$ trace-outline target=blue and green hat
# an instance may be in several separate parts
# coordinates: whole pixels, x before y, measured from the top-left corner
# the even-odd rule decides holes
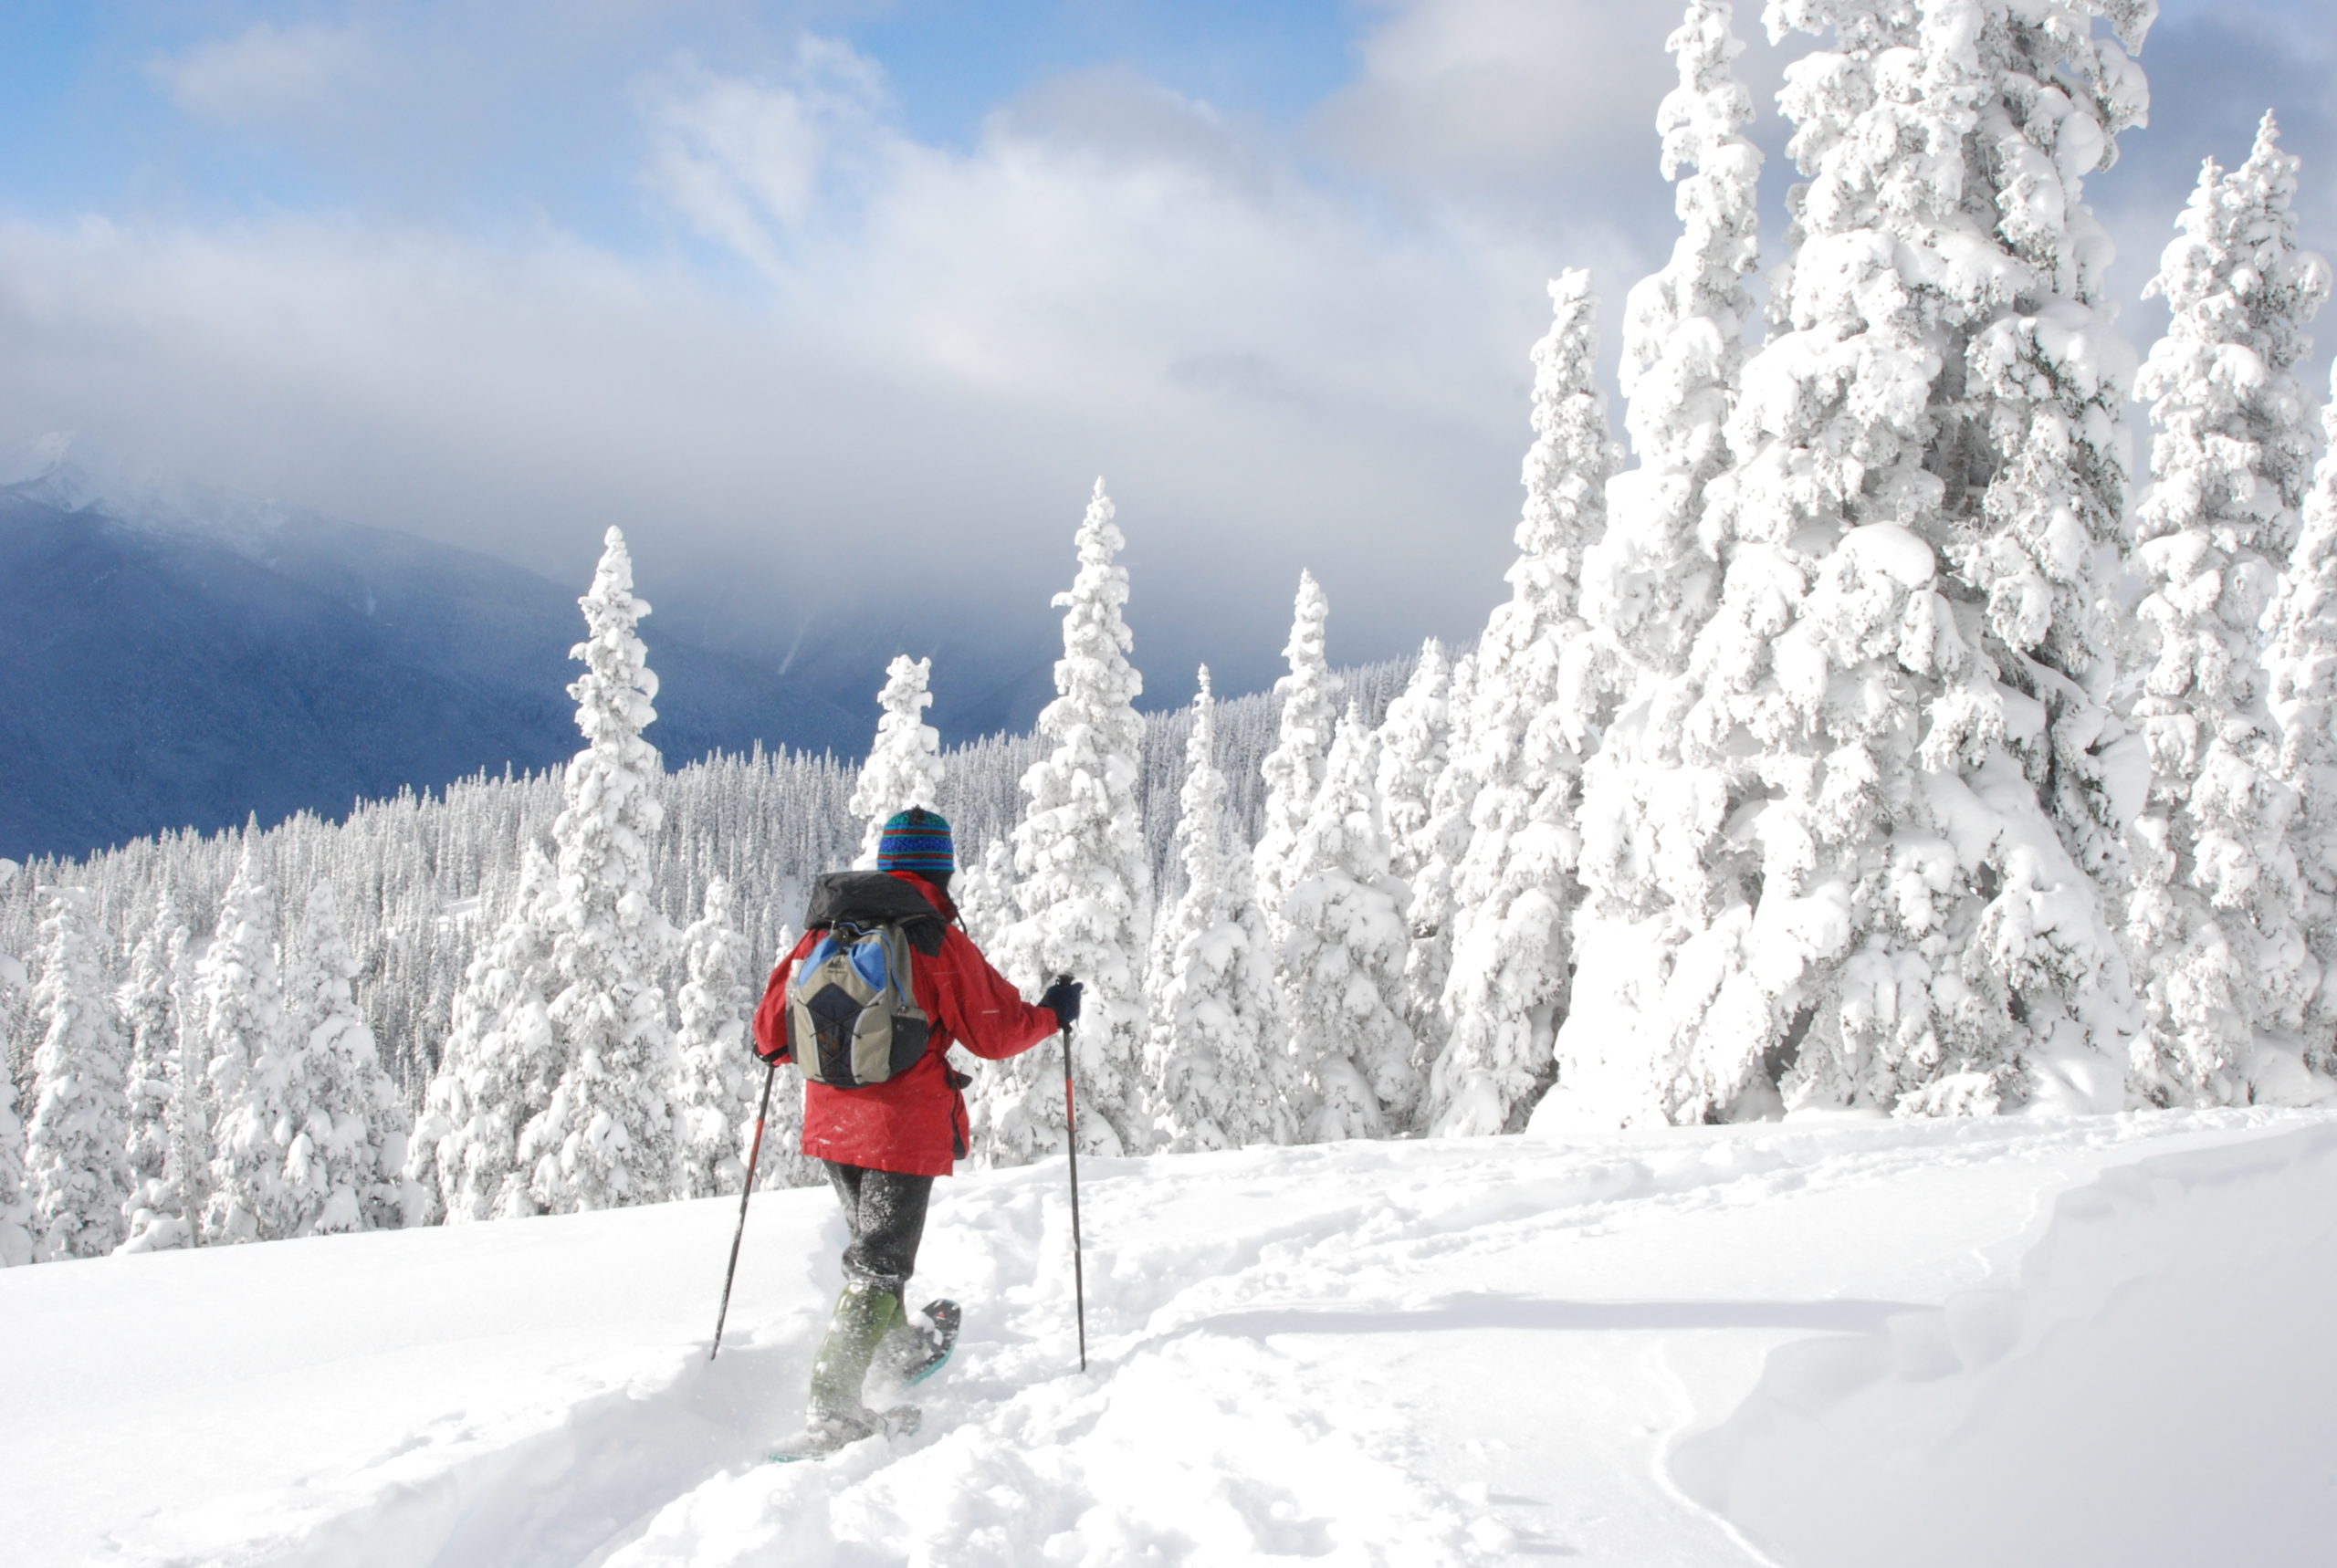
[[[954,870],[954,847],[949,823],[938,813],[920,808],[911,808],[889,818],[882,830],[876,862],[879,871],[904,870],[925,874],[948,873]]]

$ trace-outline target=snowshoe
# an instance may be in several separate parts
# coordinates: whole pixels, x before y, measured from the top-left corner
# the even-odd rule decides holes
[[[921,1426],[921,1412],[915,1406],[903,1405],[881,1411],[835,1412],[815,1416],[802,1433],[781,1443],[764,1456],[769,1463],[790,1463],[821,1460],[860,1440],[880,1434],[889,1437],[914,1435]]]
[[[944,1299],[928,1302],[922,1311],[923,1322],[913,1317],[888,1337],[877,1354],[875,1371],[904,1389],[921,1384],[941,1371],[952,1355],[961,1322],[962,1312],[956,1302]]]

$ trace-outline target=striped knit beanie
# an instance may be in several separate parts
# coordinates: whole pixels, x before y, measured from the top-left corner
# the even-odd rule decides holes
[[[954,870],[954,848],[949,824],[940,814],[920,808],[912,808],[892,816],[883,826],[876,862],[879,871],[905,870],[923,873],[949,873]]]

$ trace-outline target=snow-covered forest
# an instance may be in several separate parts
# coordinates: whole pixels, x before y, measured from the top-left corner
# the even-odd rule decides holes
[[[1784,255],[1759,256],[1758,153],[1726,0],[1692,0],[1671,42],[1679,81],[1656,115],[1682,227],[1670,261],[1623,296],[1619,422],[1598,377],[1600,303],[1583,272],[1562,275],[1539,342],[1511,591],[1471,644],[1345,674],[1330,662],[1336,608],[1305,577],[1273,694],[1144,716],[1120,521],[1101,481],[1074,534],[1056,692],[1035,733],[940,751],[922,661],[870,672],[875,743],[865,765],[793,754],[711,758],[666,773],[653,743],[657,683],[624,541],[613,529],[583,606],[578,757],[567,767],[214,838],[166,836],[76,862],[0,868],[0,1251],[9,1261],[616,1206],[738,1189],[759,1078],[742,1028],[814,874],[865,854],[872,824],[914,802],[956,823],[965,925],[1028,993],[1062,970],[1083,978],[1081,1147],[1106,1153],[1760,1119],[1809,1107],[1946,1118],[2019,1109],[2318,1103],[2337,1095],[2337,414],[2295,376],[2332,273],[2296,242],[2297,168],[2269,116],[2236,167],[2207,162],[2152,283],[2172,322],[2145,356],[2121,340],[2083,185],[2146,111],[2140,0],[1984,0],[1926,8],[1773,0],[1769,26],[1816,37],[1781,95],[1797,172]],[[975,1160],[1015,1166],[1064,1146],[1065,1113],[1047,1062],[1024,1057],[978,1074]]]

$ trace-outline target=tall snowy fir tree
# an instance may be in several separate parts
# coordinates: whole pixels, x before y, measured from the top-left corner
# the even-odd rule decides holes
[[[1273,956],[1251,886],[1250,858],[1227,838],[1227,780],[1216,762],[1215,704],[1206,666],[1200,672],[1175,841],[1186,887],[1161,922],[1151,991],[1154,1021],[1145,1057],[1158,1097],[1158,1130],[1162,1146],[1173,1153],[1289,1142],[1288,1087],[1279,1071],[1277,993]]]
[[[131,1234],[140,1229],[139,1210],[157,1212],[171,1206],[164,1190],[170,1166],[172,1103],[177,1092],[178,1024],[173,991],[172,954],[187,937],[168,884],[158,893],[152,917],[131,952],[128,973],[117,994],[117,1011],[128,1042],[128,1071],[125,1082],[127,1151],[131,1193],[124,1205]]]
[[[2322,411],[2324,445],[2301,510],[2301,525],[2267,620],[2265,653],[2269,709],[2279,726],[2279,776],[2298,800],[2288,829],[2299,917],[2309,945],[2311,1064],[2325,1074],[2337,1072],[2337,369],[2332,369],[2331,397]]]
[[[1451,736],[1451,667],[1440,643],[1432,638],[1424,643],[1406,687],[1389,705],[1379,733],[1378,789],[1390,854],[1390,873],[1409,889],[1405,1017],[1426,1071],[1448,1037],[1441,1006],[1449,951],[1450,884],[1452,864],[1466,852],[1465,816],[1458,810],[1439,813],[1436,792],[1448,769]]]
[[[127,1155],[126,1047],[115,1026],[89,925],[91,901],[86,889],[53,886],[37,978],[29,998],[43,1036],[34,1059],[38,1093],[26,1135],[26,1166],[34,1197],[30,1226],[37,1259],[94,1258],[114,1250],[125,1234],[125,1202],[131,1191]]]
[[[738,1193],[744,1177],[746,1151],[741,1134],[750,1131],[762,1078],[748,1039],[748,1018],[755,1004],[747,940],[733,925],[733,892],[728,881],[717,877],[707,886],[701,915],[681,936],[686,978],[678,992],[679,1027],[676,1042],[680,1075],[676,1099],[681,1137],[678,1197],[693,1197]]]
[[[849,809],[866,824],[856,865],[867,870],[875,868],[884,824],[893,814],[915,807],[935,810],[944,776],[938,730],[924,721],[924,713],[933,701],[928,689],[931,662],[898,655],[888,664],[886,684],[878,696],[883,712],[872,748],[861,769]]]
[[[1923,8],[1794,0],[1770,7],[1771,28],[1836,35],[1789,68],[1782,101],[1794,125],[1793,262],[1775,282],[1771,341],[1747,362],[1725,436],[1734,465],[1708,483],[1701,534],[1725,567],[1719,604],[1653,718],[1675,723],[1694,787],[1651,843],[1656,885],[1641,921],[1658,961],[1639,967],[1625,1000],[1577,1012],[1581,1054],[1610,1064],[1553,1112],[1688,1121],[1747,1112],[1776,1086],[1788,1103],[1974,1112],[2021,1098],[2095,1110],[2120,1103],[2127,975],[2091,870],[2115,870],[2115,823],[2137,804],[2135,754],[2109,715],[2102,600],[2116,573],[2125,356],[2097,299],[2105,246],[2079,189],[2141,109],[2140,7],[1977,1]],[[2092,18],[2115,8],[2120,37],[2097,36]]]
[[[1376,736],[1352,704],[1335,732],[1322,786],[1285,862],[1287,881],[1273,925],[1275,954],[1289,1017],[1291,1052],[1300,1085],[1298,1137],[1311,1142],[1379,1137],[1408,1128],[1421,1091],[1413,1039],[1405,1019],[1404,964],[1410,937],[1403,913],[1409,892],[1389,871],[1389,854],[1376,788]]]
[[[129,1202],[127,1236],[121,1249],[130,1254],[197,1245],[209,1191],[209,1127],[211,1113],[207,1054],[196,980],[195,943],[190,927],[183,922],[173,925],[162,952],[170,1028],[162,1047],[169,1054],[163,1075],[168,1092],[162,1104],[162,1175],[144,1183]]]
[[[1403,691],[1389,703],[1380,728],[1377,780],[1394,874],[1409,882],[1430,856],[1433,788],[1447,761],[1450,725],[1451,665],[1440,643],[1432,637],[1424,643]]]
[[[0,1268],[21,1266],[33,1262],[32,1193],[26,1167],[26,1136],[23,1118],[19,1112],[15,1071],[16,1058],[10,1021],[13,1003],[24,976],[19,960],[5,949],[0,949]],[[5,889],[17,873],[14,862],[0,861],[0,889]]]
[[[297,1076],[303,1092],[287,1148],[286,1180],[299,1212],[293,1233],[303,1235],[385,1228],[402,1223],[401,1183],[410,1119],[380,1062],[378,1043],[356,1008],[351,983],[356,969],[331,888],[321,883],[311,890],[284,979],[291,1038],[303,1061]]]
[[[1271,914],[1280,901],[1287,862],[1321,787],[1338,709],[1339,679],[1331,672],[1326,656],[1327,599],[1310,571],[1302,571],[1288,642],[1284,651],[1289,673],[1278,679],[1273,691],[1279,708],[1278,742],[1261,765],[1265,789],[1261,832],[1253,850],[1254,880],[1260,904]]]
[[[1619,377],[1635,465],[1609,480],[1608,529],[1585,553],[1580,612],[1601,643],[1614,709],[1582,777],[1580,906],[1574,921],[1575,973],[1567,1019],[1556,1041],[1561,1105],[1572,1103],[1610,1120],[1649,1111],[1658,1101],[1649,1070],[1663,1048],[1641,1025],[1661,1029],[1663,987],[1682,942],[1713,915],[1715,883],[1705,859],[1721,830],[1729,788],[1727,759],[1696,757],[1684,745],[1684,716],[1695,695],[1690,655],[1719,598],[1718,543],[1706,526],[1706,486],[1731,465],[1726,424],[1734,407],[1754,303],[1745,280],[1757,263],[1759,152],[1743,133],[1754,105],[1733,64],[1741,48],[1729,4],[1692,0],[1669,42],[1679,80],[1659,109],[1662,173],[1673,181],[1682,231],[1665,267],[1630,289],[1624,312]]]
[[[4,1067],[12,1058],[5,1013],[0,1013],[0,1268],[21,1266],[33,1262],[32,1197],[26,1169],[26,1132],[16,1103],[16,1090],[13,1074]]]
[[[1072,587],[1053,601],[1064,612],[1064,656],[1055,665],[1056,699],[1041,713],[1037,729],[1053,747],[1022,779],[1024,811],[1012,838],[1019,917],[1001,941],[1003,971],[1032,994],[1054,975],[1068,974],[1082,982],[1085,994],[1075,1032],[1082,1149],[1108,1154],[1141,1153],[1148,1145],[1152,1115],[1141,1066],[1147,1020],[1142,973],[1148,950],[1150,880],[1137,793],[1143,723],[1133,706],[1143,682],[1127,657],[1133,642],[1124,618],[1129,577],[1116,559],[1125,542],[1100,478],[1076,536],[1078,568]],[[1064,1111],[1060,1082],[1043,1060],[1053,1052],[1036,1051],[985,1068],[975,1103],[979,1136],[993,1164],[1021,1164],[1064,1146]]]
[[[2028,780],[2083,874],[2120,880],[2123,826],[2142,803],[2148,758],[2108,713],[2116,674],[2112,605],[2122,575],[2131,444],[2123,423],[2134,364],[2101,289],[2112,246],[2081,193],[2084,177],[2115,160],[2117,134],[2146,115],[2148,87],[2133,57],[2157,8],[2140,0],[2090,0],[2038,5],[2023,0],[1973,0],[1928,23],[1927,63],[1944,124],[1961,133],[1967,170],[1934,169],[1935,193],[1963,200],[1933,246],[1947,259],[1975,239],[1989,246],[1945,272],[1943,318],[1963,374],[1940,385],[1954,399],[1940,418],[1930,461],[1943,486],[1929,539],[1949,567],[1960,603],[1985,608],[1986,652],[2008,694],[2043,707],[2042,740],[2007,729]],[[2087,1004],[2084,990],[2128,991],[2115,949],[2062,928],[2060,946],[2090,949],[2072,964],[2020,936],[2024,956],[2004,953],[2025,999],[2040,979],[2058,995],[2045,1010],[2072,1026],[2057,1048],[2047,1038],[2057,1025],[2016,1019],[2042,1058],[2059,1057],[2086,1084],[2069,1087],[2099,1099],[2097,1065],[2070,1053],[2108,1049],[2131,1025],[2131,1008]],[[2095,884],[2074,883],[2070,897],[2100,896]],[[2008,935],[2001,927],[1977,938],[1991,945]]]
[[[979,947],[989,952],[1015,917],[1013,853],[1011,837],[994,837],[977,852],[963,839],[958,843],[961,862],[952,881],[951,897],[959,911],[960,924]]]
[[[494,936],[469,965],[452,1003],[452,1026],[407,1149],[406,1224],[523,1217],[537,1212],[529,1167],[520,1158],[520,1133],[547,1111],[565,1064],[549,1015],[553,973],[546,919],[555,883],[551,863],[536,843],[523,846],[518,883],[510,905]]]
[[[1720,569],[1702,528],[1704,487],[1729,465],[1725,424],[1734,404],[1754,303],[1746,280],[1757,265],[1759,151],[1742,131],[1753,114],[1752,97],[1733,66],[1742,48],[1728,0],[1692,0],[1666,46],[1675,59],[1679,81],[1658,109],[1661,172],[1675,183],[1674,205],[1682,227],[1666,266],[1632,287],[1625,302],[1619,380],[1625,398],[1625,425],[1637,463],[1608,485],[1608,529],[1586,551],[1580,604],[1632,698],[1642,682],[1679,675],[1717,597]]]
[[[2166,297],[2172,319],[2136,381],[2155,428],[2148,485],[2133,507],[2136,561],[2150,589],[2138,612],[2144,682],[2131,714],[2153,764],[2148,808],[2129,826],[2133,883],[2125,933],[2144,1014],[2132,1051],[2137,1092],[2160,1103],[2253,1099],[2252,1070],[2259,1049],[2291,1057],[2318,976],[2296,915],[2295,856],[2286,831],[2296,800],[2282,780],[2258,633],[2297,533],[2313,456],[2308,402],[2291,371],[2310,344],[2302,329],[2329,292],[2327,264],[2298,247],[2292,210],[2298,161],[2280,151],[2269,114],[2245,164],[2228,173],[2209,160],[2147,292]]]
[[[564,808],[553,824],[558,883],[546,908],[555,991],[548,1009],[564,1073],[546,1112],[520,1135],[536,1201],[550,1212],[603,1208],[670,1197],[678,1166],[673,1102],[677,1069],[664,993],[658,983],[674,934],[653,898],[653,855],[664,812],[655,792],[663,761],[641,731],[654,720],[657,682],[635,628],[651,607],[634,593],[631,559],[621,530],[611,528],[591,591],[581,599],[590,635],[571,653],[588,668],[569,688],[587,745],[568,765],[563,784]]]
[[[252,835],[247,830],[243,860],[222,901],[216,931],[196,968],[196,1001],[208,1102],[215,1111],[209,1127],[210,1166],[199,1234],[205,1243],[276,1239],[294,1234],[299,1213],[284,1172],[296,1105],[305,1091],[295,1080],[299,1059],[289,1040],[278,971],[276,903],[263,879]]]
[[[1449,1040],[1451,1019],[1445,1009],[1445,992],[1451,975],[1455,921],[1454,873],[1469,850],[1476,785],[1467,765],[1472,753],[1468,732],[1470,707],[1476,686],[1476,658],[1472,652],[1452,661],[1444,685],[1444,758],[1430,784],[1426,815],[1411,846],[1420,862],[1410,880],[1411,894],[1407,915],[1410,943],[1407,962],[1407,1016],[1412,1020],[1424,1073],[1430,1071]]]
[[[1927,104],[1958,137],[1958,162],[1914,161],[1914,176],[1937,207],[1918,216],[1907,240],[1944,265],[1905,277],[1947,346],[1915,512],[1921,535],[1948,568],[1948,594],[1997,685],[1995,694],[1967,684],[1930,706],[1923,758],[1934,814],[1987,899],[1961,943],[1956,977],[1934,988],[1935,1025],[1893,1009],[1911,992],[1879,959],[1852,966],[1847,1009],[1819,1019],[1836,1045],[1835,1099],[1849,1098],[1862,1059],[1897,1059],[1893,1087],[1920,1078],[1925,1104],[1950,1109],[1967,1092],[2108,1111],[2122,1102],[2114,1060],[2133,1022],[2130,982],[2097,876],[2117,881],[2122,826],[2143,804],[2148,758],[2107,709],[2117,674],[2107,613],[2120,578],[2130,445],[2123,423],[2133,361],[2101,290],[2112,246],[2082,195],[2084,177],[2115,159],[2117,135],[2144,115],[2148,89],[2133,57],[2156,9],[2137,0],[2052,4],[1989,0],[1950,8],[1924,23]],[[1827,174],[1837,170],[1871,190],[1864,155],[1839,143],[1816,157],[1825,164],[1800,214],[1817,235],[1843,221]],[[1988,847],[1974,842],[1963,804],[1934,780],[1951,747],[1963,754],[1962,779],[1997,821]],[[1839,100],[1813,76],[1803,118],[1812,127],[1830,121]],[[2041,809],[2070,858],[2028,831]],[[1850,588],[1838,628],[1872,612]],[[2002,998],[1972,1005],[1985,973]],[[1980,759],[1983,742],[2000,734],[1998,761]],[[1902,643],[1902,664],[1918,669],[1921,655]]]
[[[176,1027],[178,1092],[172,1099],[168,1126],[170,1145],[166,1197],[175,1207],[154,1234],[154,1247],[198,1246],[211,1190],[212,1129],[217,1115],[209,1072],[210,1057],[200,989],[199,962],[209,945],[197,946],[191,932],[182,928],[183,936],[173,938],[169,951]]]
[[[220,903],[220,922],[196,969],[196,1002],[210,1117],[210,1168],[200,1237],[205,1241],[271,1241],[292,1233],[292,1199],[285,1187],[285,1139],[292,1121],[292,1054],[284,1037],[283,979],[276,969],[276,901],[261,877],[257,848],[246,833],[243,860]]]
[[[1596,737],[1602,685],[1594,642],[1577,613],[1577,591],[1584,552],[1604,532],[1604,488],[1618,457],[1597,383],[1595,305],[1587,273],[1573,269],[1550,284],[1554,325],[1535,348],[1534,444],[1523,469],[1527,497],[1516,536],[1521,555],[1508,573],[1513,597],[1495,610],[1474,653],[1477,673],[1456,764],[1472,784],[1470,844],[1452,872],[1453,944],[1445,1002],[1451,1031],[1433,1067],[1427,1119],[1439,1134],[1485,1134],[1517,1129],[1556,1073],[1552,1042],[1567,1002],[1578,776]]]

